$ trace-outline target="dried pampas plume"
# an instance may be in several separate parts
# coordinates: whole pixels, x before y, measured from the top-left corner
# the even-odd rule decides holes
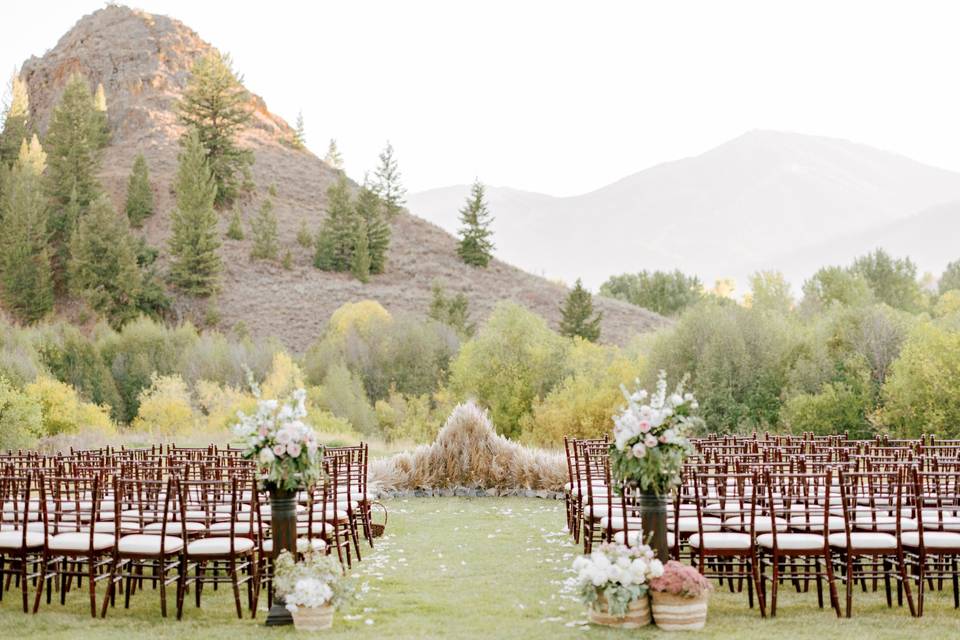
[[[486,411],[470,401],[455,407],[433,443],[419,446],[415,450],[371,462],[369,472],[370,484],[382,491],[406,491],[419,489],[455,488],[462,487],[495,491],[499,494],[508,494],[526,490],[562,491],[566,478],[566,466],[562,454],[526,447],[497,434]]]

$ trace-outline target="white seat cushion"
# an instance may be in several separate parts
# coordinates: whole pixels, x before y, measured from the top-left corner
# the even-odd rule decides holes
[[[789,550],[820,550],[824,548],[824,539],[821,535],[805,533],[779,533],[779,529],[776,540],[778,549]],[[774,541],[772,533],[765,533],[757,536],[757,542],[759,546],[772,549]]]
[[[941,516],[934,512],[930,512],[924,511],[923,516],[923,526],[925,530],[940,529],[956,532],[960,531],[960,517],[945,514]]]
[[[750,549],[751,545],[751,539],[749,535],[744,533],[726,532],[714,532],[710,533],[704,533],[704,548],[708,549],[729,550],[741,550]],[[694,548],[700,548],[701,544],[700,533],[696,533],[690,536],[689,541],[690,546]]]
[[[94,524],[94,531],[100,533],[114,533],[116,528],[114,521],[100,521],[95,523]],[[121,533],[131,532],[129,533],[138,532],[140,528],[138,523],[125,521],[121,519]]]
[[[48,548],[53,551],[64,551],[81,552],[89,549],[91,542],[90,534],[85,532],[67,533],[58,534],[50,538],[48,542]],[[114,545],[115,539],[113,535],[102,533],[93,533],[92,545],[94,550],[103,550],[111,548]]]
[[[788,524],[786,520],[780,517],[772,518],[769,516],[761,516],[754,519],[755,532],[770,532],[773,528],[775,522],[778,531],[786,531]],[[751,525],[749,516],[742,517],[738,516],[724,520],[723,527],[739,531],[749,531]]]
[[[183,527],[180,522],[168,522],[166,526],[166,533],[172,535],[181,535],[185,528],[187,534],[205,531],[206,527],[202,522],[187,521]],[[144,526],[144,534],[159,535],[163,527],[163,522],[156,522]]]
[[[923,535],[923,543],[925,549],[960,549],[960,533],[943,531],[925,531]],[[920,546],[920,535],[918,531],[910,531],[901,533],[901,541],[903,545],[907,547],[916,548]]]
[[[877,532],[851,532],[851,543],[854,549],[871,550],[884,550],[895,551],[897,547],[897,542],[895,537],[889,533]],[[828,539],[829,544],[834,547],[845,548],[847,544],[846,534],[842,532],[831,534]]]
[[[210,534],[215,536],[230,535],[231,526],[231,522],[218,522],[212,524],[209,529]],[[249,522],[237,522],[234,526],[234,535],[241,536],[245,536],[250,534],[252,528]]]
[[[23,532],[18,530],[14,531],[0,531],[0,549],[19,549],[23,548]],[[44,543],[44,534],[41,532],[28,530],[26,540],[26,548],[33,548],[42,547]]]
[[[629,546],[637,546],[642,543],[640,530],[629,530],[629,543],[624,543],[625,535],[625,531],[619,531],[614,534],[614,542],[621,545],[626,544]],[[675,533],[667,531],[667,547],[673,547],[675,543]]]
[[[698,521],[696,517],[683,516],[676,523],[680,526],[675,526],[673,522],[668,519],[668,529],[681,532],[680,533],[698,532]],[[718,532],[721,528],[722,522],[720,518],[712,517],[703,517],[702,522],[704,532]]]
[[[163,541],[165,553],[178,553],[183,547],[183,539],[172,536],[147,535],[135,534],[134,535],[122,536],[118,544],[118,550],[121,554],[125,553],[143,555],[159,555],[161,548],[161,541]]]
[[[868,514],[862,514],[854,520],[854,526],[859,529],[872,530],[887,532],[895,532],[897,529],[896,516],[891,516],[877,515],[875,520]],[[911,518],[901,517],[901,531],[915,531],[917,528],[917,521]]]
[[[807,518],[800,516],[795,516],[790,519],[790,528],[802,530],[814,530],[821,531],[823,528],[824,515],[812,515]],[[844,531],[845,527],[844,518],[841,516],[830,515],[827,524],[829,531]]]
[[[618,531],[623,530],[625,527],[624,523],[627,522],[631,529],[640,529],[642,525],[642,519],[639,517],[634,517],[624,518],[621,514],[612,518],[605,516],[601,518],[600,523],[602,528],[606,529],[609,522],[611,530]]]
[[[314,518],[317,518],[323,511],[323,518],[328,521],[341,520],[345,520],[349,517],[347,511],[339,509],[333,509],[329,507],[324,512],[322,507],[314,507]],[[306,521],[308,516],[302,515],[299,518],[301,522]]]
[[[212,538],[206,538],[190,542],[187,547],[187,553],[192,556],[225,556],[229,554],[230,550],[230,537],[214,537]],[[254,546],[254,541],[249,538],[233,538],[234,542],[234,552],[241,553],[252,550]]]

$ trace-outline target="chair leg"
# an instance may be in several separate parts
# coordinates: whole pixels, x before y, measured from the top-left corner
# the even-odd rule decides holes
[[[243,619],[242,608],[239,591],[238,574],[235,559],[231,558],[229,562],[229,570],[235,603],[236,611],[239,619]]]

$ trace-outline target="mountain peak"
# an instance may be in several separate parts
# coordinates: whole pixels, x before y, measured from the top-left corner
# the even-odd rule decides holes
[[[111,128],[115,141],[169,143],[179,139],[181,129],[176,119],[175,106],[182,94],[195,60],[215,49],[195,32],[178,20],[117,5],[110,5],[83,17],[60,39],[56,46],[40,57],[31,57],[23,66],[21,74],[28,84],[33,115],[41,130],[45,130],[53,106],[57,101],[68,78],[76,72],[85,75],[93,85],[102,82],[107,96]],[[249,95],[255,115],[252,130],[263,143],[289,137],[291,129],[285,121],[269,113],[263,100],[254,94]]]

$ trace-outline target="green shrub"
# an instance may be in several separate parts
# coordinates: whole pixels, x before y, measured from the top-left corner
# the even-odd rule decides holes
[[[571,343],[549,329],[544,319],[514,303],[502,301],[495,309],[476,337],[464,344],[451,367],[450,389],[460,398],[473,397],[490,410],[496,430],[510,438],[520,434],[522,420],[532,412],[535,401],[550,392],[564,378],[564,363]]]
[[[960,438],[960,332],[946,329],[930,323],[922,323],[912,330],[883,387],[884,406],[878,414],[879,421],[901,437],[917,437],[925,432],[948,438]]]
[[[311,403],[345,420],[359,433],[367,435],[376,433],[377,429],[376,415],[367,397],[361,380],[352,374],[346,366],[341,363],[336,363],[328,371],[322,384],[311,388],[308,395]]]
[[[183,380],[177,375],[162,376],[153,375],[150,386],[142,391],[138,399],[138,413],[131,426],[135,430],[157,436],[175,436],[179,434],[185,435],[191,433],[197,425],[189,391]]]
[[[121,419],[124,415],[124,405],[110,369],[106,365],[96,344],[71,325],[57,324],[39,329],[36,333],[37,350],[46,369],[58,380],[71,386],[81,393],[84,398],[97,405],[105,405],[109,408],[114,419]]]
[[[784,426],[790,431],[797,434],[812,432],[819,435],[833,434],[847,432],[851,438],[863,439],[872,437],[874,431],[868,417],[873,406],[873,396],[870,390],[869,376],[865,370],[859,385],[842,382],[830,382],[825,384],[817,394],[802,393],[791,397],[785,402],[781,415]]]
[[[40,404],[27,394],[13,386],[7,378],[0,374],[0,450],[27,448],[35,446],[37,438],[43,434],[42,414]]]
[[[622,406],[625,401],[619,386],[633,381],[641,372],[641,363],[638,358],[632,360],[617,348],[597,345],[578,339],[571,350],[566,367],[571,373],[545,397],[535,402],[532,413],[522,419],[522,438],[529,442],[556,447],[565,435],[594,438],[608,434],[612,428],[612,417],[618,407]]]
[[[43,364],[28,330],[20,329],[9,323],[0,315],[0,377],[5,378],[9,383],[20,387],[35,378],[43,369]]]
[[[112,435],[116,433],[116,429],[109,416],[109,408],[83,401],[73,387],[58,380],[40,375],[36,380],[24,387],[24,393],[41,407],[42,421],[42,432],[44,436],[54,436],[62,434],[76,434],[88,432],[103,435]]]
[[[673,328],[661,332],[652,343],[649,365],[643,380],[649,388],[655,380],[656,372],[663,369],[672,380],[690,374],[690,387],[699,400],[701,415],[710,431],[723,432],[771,428],[778,424],[782,390],[787,383],[791,360],[796,354],[800,333],[794,318],[707,300],[688,310]]]
[[[123,422],[130,422],[138,413],[140,393],[150,386],[154,375],[165,376],[176,373],[182,364],[183,354],[198,341],[197,331],[189,323],[177,328],[168,328],[148,318],[140,318],[125,325],[120,332],[106,332],[99,338],[98,343],[103,360],[110,368],[124,405]]]

